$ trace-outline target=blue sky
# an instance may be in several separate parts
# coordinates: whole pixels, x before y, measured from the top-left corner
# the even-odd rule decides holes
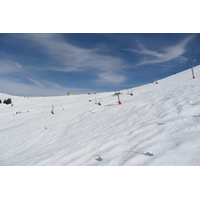
[[[149,83],[158,79],[166,77],[174,73],[189,69],[187,62],[188,59],[195,59],[194,66],[200,65],[200,34],[168,33],[142,33],[90,33],[72,33],[64,34],[54,33],[46,34],[40,33],[15,34],[0,33],[0,91],[6,93],[16,95],[43,96],[66,95],[68,91],[76,94],[80,94],[92,92],[101,92],[112,91],[130,88]]]

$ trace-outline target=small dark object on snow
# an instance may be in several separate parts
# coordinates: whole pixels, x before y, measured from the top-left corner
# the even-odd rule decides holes
[[[152,156],[154,156],[154,154],[147,152],[145,153],[143,153],[143,155]]]
[[[101,103],[99,103],[97,104],[101,106]]]
[[[1,99],[0,98],[0,103],[2,103]]]
[[[7,98],[9,99],[5,99],[3,103],[6,104],[11,104],[12,103],[11,98]]]
[[[103,159],[99,156],[95,159],[98,161],[102,161]]]
[[[51,113],[54,114],[54,105],[52,105],[52,109]]]

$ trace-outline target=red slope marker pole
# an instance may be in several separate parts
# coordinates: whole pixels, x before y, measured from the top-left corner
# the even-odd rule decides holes
[[[116,93],[118,92],[115,93],[118,98],[118,102],[120,106],[122,103],[120,100],[119,96],[121,93],[120,92]]]
[[[119,95],[123,94],[119,92],[114,92],[116,93],[111,96],[117,96],[118,98],[118,102],[120,106],[122,103],[120,100]]]
[[[122,103],[120,100],[119,95],[118,93],[117,97],[118,95],[118,102],[120,106]]]

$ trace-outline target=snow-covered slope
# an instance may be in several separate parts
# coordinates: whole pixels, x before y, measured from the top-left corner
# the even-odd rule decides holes
[[[196,165],[200,165],[200,65],[194,68],[196,78],[192,80],[191,69],[158,81],[158,84],[152,83],[132,89],[133,95],[127,95],[127,90],[121,91],[123,93],[120,97],[122,105],[118,104],[117,96],[112,96],[115,92],[55,97],[20,97],[12,96],[0,93],[0,100],[11,98],[13,105],[0,104],[0,165],[107,165]],[[101,106],[96,104],[101,98]],[[54,105],[54,114],[50,113]]]

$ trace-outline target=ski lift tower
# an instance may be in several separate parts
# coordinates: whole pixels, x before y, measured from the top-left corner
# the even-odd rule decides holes
[[[115,91],[115,94],[112,96],[117,96],[118,98],[118,102],[120,106],[122,103],[120,100],[119,95],[123,94],[119,92],[121,91]]]
[[[193,63],[194,59],[190,60],[188,60],[188,62],[191,67],[193,78],[194,80],[195,78],[193,68]]]

